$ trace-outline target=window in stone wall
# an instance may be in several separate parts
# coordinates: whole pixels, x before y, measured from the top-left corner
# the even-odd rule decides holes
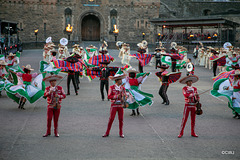
[[[206,8],[203,12],[204,17],[205,16],[209,16],[211,14],[211,10],[207,9]]]
[[[110,22],[111,26],[110,24],[111,27],[110,32],[113,32],[114,30],[114,25],[117,25],[118,27],[117,20],[118,16],[117,18],[118,14],[117,11],[114,9],[113,8],[110,12]]]
[[[145,28],[148,28],[148,23],[149,22],[145,21]]]
[[[66,28],[68,24],[72,25],[71,21],[72,23],[72,10],[70,8],[66,8],[68,9],[65,9],[65,26]]]

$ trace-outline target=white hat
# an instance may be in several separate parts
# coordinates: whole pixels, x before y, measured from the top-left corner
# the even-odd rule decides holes
[[[32,69],[30,64],[27,64],[25,68],[25,66],[22,67],[27,69],[33,71],[35,69]]]

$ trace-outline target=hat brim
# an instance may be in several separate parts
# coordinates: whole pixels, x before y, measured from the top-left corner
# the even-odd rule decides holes
[[[0,65],[6,66],[7,64],[3,59],[3,63],[0,63]]]
[[[128,68],[127,73],[139,73],[139,71],[131,69],[129,69]]]
[[[155,49],[155,51],[161,51],[163,49]]]
[[[109,76],[109,79],[113,81],[120,79],[124,79],[126,77],[125,73],[124,75],[118,76],[117,77],[113,76]]]
[[[157,66],[158,68],[167,69],[170,67],[168,66]]]
[[[106,64],[106,65],[110,64],[110,61],[106,62],[98,62],[101,64]]]
[[[22,66],[22,67],[31,71],[35,70],[31,68],[30,69],[25,67],[26,66]]]
[[[232,65],[230,66],[234,69],[240,69],[240,66]]]
[[[109,52],[105,50],[101,51],[99,51],[99,53],[103,53],[104,54]]]
[[[191,76],[187,76],[179,80],[179,83],[184,84],[186,84],[186,82],[191,81],[193,82],[191,83],[194,83],[198,81],[199,80],[198,76],[194,75],[189,75]]]
[[[53,76],[49,76],[44,78],[43,81],[55,81],[56,80],[57,81],[62,79],[63,77],[62,76],[54,75]]]

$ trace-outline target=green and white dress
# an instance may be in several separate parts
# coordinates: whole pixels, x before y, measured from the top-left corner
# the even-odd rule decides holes
[[[124,79],[123,78],[123,83],[125,83],[125,88],[128,93],[128,97],[126,101],[127,101],[129,105],[128,109],[135,109],[139,107],[140,106],[152,105],[153,103],[152,99],[150,98],[153,98],[153,95],[149,93],[144,92],[140,90],[141,86],[141,85],[145,80],[148,76],[149,74],[143,78],[143,75],[147,74],[145,73],[138,73],[134,79],[131,79],[128,77]]]
[[[17,85],[10,85],[5,88],[7,93],[8,97],[12,99],[16,102],[19,103],[21,97],[23,97],[27,99],[30,103],[34,103],[35,102],[42,97],[43,97],[45,88],[45,83],[46,82],[42,81],[46,74],[46,73],[37,75],[39,74],[36,73],[30,74],[17,73]],[[32,82],[32,78],[36,78],[33,80]],[[22,78],[22,79],[20,78],[21,76]]]

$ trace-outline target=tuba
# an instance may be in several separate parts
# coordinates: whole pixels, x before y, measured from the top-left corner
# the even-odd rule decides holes
[[[192,63],[188,63],[186,67],[187,72],[189,72],[193,71],[193,67]]]
[[[145,39],[144,41],[143,39],[142,44],[143,47],[147,47],[148,43]]]
[[[123,43],[122,41],[117,41],[116,44],[117,48],[120,49]]]
[[[64,46],[66,46],[68,43],[68,39],[64,38],[61,38],[60,40],[60,44]]]
[[[52,43],[52,37],[48,37],[46,40],[46,43]]]

